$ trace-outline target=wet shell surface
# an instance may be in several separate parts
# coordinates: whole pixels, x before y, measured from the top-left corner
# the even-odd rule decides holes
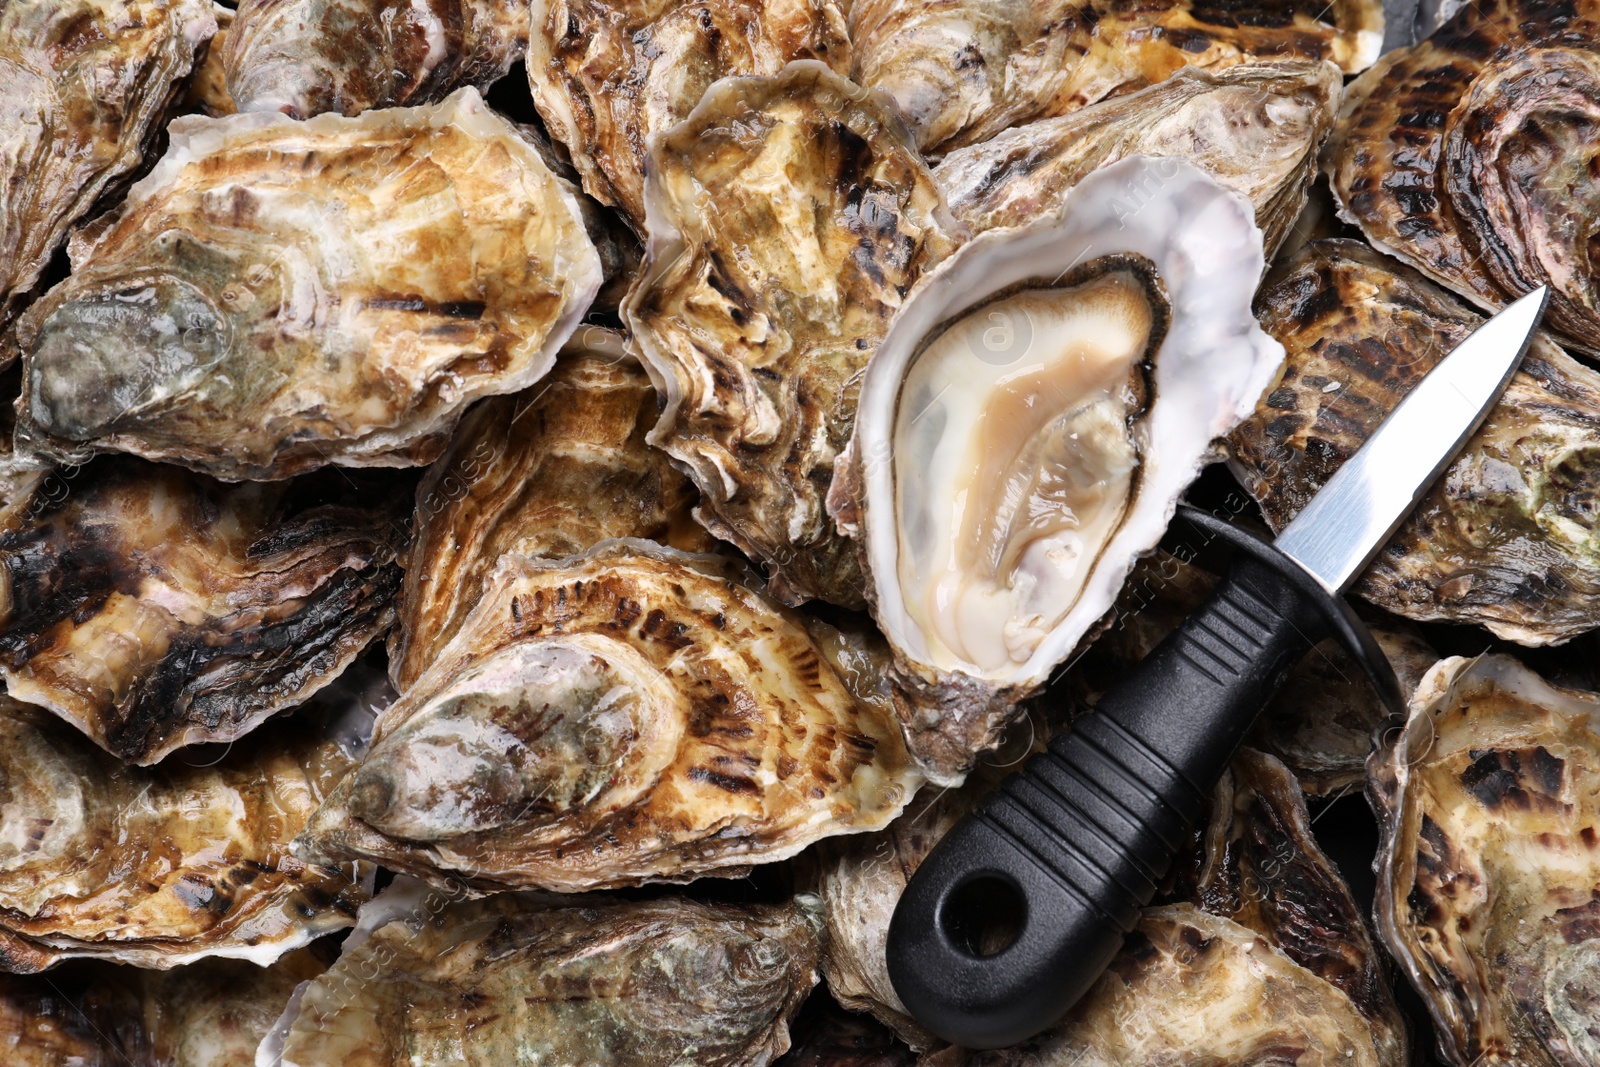
[[[766,567],[775,594],[790,604],[815,597],[848,607],[862,604],[861,578],[853,547],[836,531],[823,506],[838,455],[850,437],[861,373],[912,283],[953,249],[961,232],[945,211],[939,190],[886,99],[850,83],[816,62],[796,62],[774,78],[729,78],[713,87],[688,119],[655,141],[647,188],[649,232],[643,276],[622,310],[633,340],[666,402],[650,440],[683,465],[702,492],[701,522]]]
[[[1357,582],[1354,592],[1380,607],[1415,620],[1477,623],[1502,638],[1528,645],[1558,644],[1597,626],[1593,599],[1600,594],[1600,547],[1595,506],[1600,454],[1600,376],[1542,337],[1536,338],[1512,382],[1487,419]],[[1482,317],[1408,268],[1351,241],[1331,240],[1308,245],[1257,298],[1262,323],[1289,351],[1283,378],[1229,439],[1231,463],[1275,530],[1281,530],[1430,369],[1483,322]]]
[[[1374,755],[1370,791],[1382,825],[1375,916],[1387,946],[1428,1005],[1443,1058],[1457,1067],[1576,1067],[1600,1061],[1595,1011],[1600,995],[1600,773],[1593,754],[1600,749],[1600,697],[1556,688],[1507,656],[1445,659],[1429,674],[1410,704],[1410,722],[1387,750]]]
[[[276,479],[325,464],[409,466],[435,458],[465,407],[482,396],[520,391],[544,375],[601,284],[600,266],[571,196],[511,125],[488,110],[471,88],[438,105],[296,122],[278,114],[176,119],[167,156],[73,250],[74,273],[34,305],[16,327],[25,367],[17,439],[36,452],[61,459],[114,449],[181,464],[227,479]]]
[[[1248,414],[1279,368],[1283,349],[1258,328],[1248,305],[1263,268],[1262,238],[1250,203],[1181,159],[1133,156],[1098,171],[1066,194],[1060,214],[1028,227],[982,233],[921,283],[896,317],[862,381],[855,433],[829,500],[840,527],[858,538],[872,612],[895,652],[896,701],[913,753],[937,782],[957,781],[980,751],[994,743],[1017,701],[1039,689],[1109,609],[1137,558],[1156,547],[1180,495],[1213,453],[1212,442]]]

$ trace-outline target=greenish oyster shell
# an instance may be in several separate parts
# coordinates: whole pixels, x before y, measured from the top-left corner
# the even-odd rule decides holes
[[[1504,639],[1532,646],[1560,643],[1600,625],[1600,538],[1600,374],[1578,363],[1543,336],[1535,339],[1519,371],[1488,418],[1361,576],[1353,590],[1378,607],[1415,620],[1477,623]],[[1331,239],[1307,245],[1257,297],[1259,320],[1288,350],[1283,378],[1228,440],[1230,462],[1275,531],[1283,529],[1427,371],[1476,329],[1484,319],[1415,272],[1355,242]]]
[[[468,405],[484,396],[519,391],[544,376],[601,285],[601,267],[574,198],[511,125],[490,112],[474,89],[463,89],[441,105],[294,121],[280,115],[190,116],[172,123],[170,151],[125,201],[72,247],[75,272],[38,301],[16,325],[24,377],[17,432],[18,450],[73,461],[96,451],[121,451],[183,465],[226,479],[277,479],[327,464],[401,466],[433,460]]]
[[[1429,1008],[1444,1059],[1457,1067],[1578,1067],[1600,1061],[1595,1008],[1600,1001],[1600,835],[1600,697],[1554,687],[1508,656],[1444,659],[1429,673],[1410,704],[1410,721],[1387,748],[1373,756],[1370,794],[1382,825],[1375,910],[1380,934]]]
[[[304,988],[260,1048],[264,1061],[288,1067],[321,1067],[340,1063],[400,1067],[417,1063],[477,1066],[536,1063],[628,1067],[691,1063],[702,1067],[763,1067],[789,1047],[788,1024],[817,980],[820,926],[814,901],[803,897],[785,905],[709,905],[675,897],[646,901],[508,894],[463,903],[403,879],[367,906],[335,966]]]

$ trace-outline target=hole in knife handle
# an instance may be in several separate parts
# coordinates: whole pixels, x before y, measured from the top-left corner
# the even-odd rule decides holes
[[[949,893],[940,910],[939,922],[952,943],[974,957],[985,958],[999,954],[1011,946],[1021,934],[1027,918],[1026,902],[1019,888],[1008,878],[997,874],[981,873],[964,881]]]

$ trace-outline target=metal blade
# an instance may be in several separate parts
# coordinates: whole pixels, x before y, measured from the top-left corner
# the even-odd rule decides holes
[[[1495,315],[1435,366],[1274,541],[1277,548],[1297,561],[1333,593],[1344,591],[1364,568],[1488,414],[1516,370],[1542,316],[1548,292],[1543,285]]]

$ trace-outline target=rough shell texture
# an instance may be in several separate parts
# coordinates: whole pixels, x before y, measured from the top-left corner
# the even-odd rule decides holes
[[[182,100],[183,113],[198,113],[213,117],[219,117],[236,113],[237,109],[227,89],[223,58],[227,36],[235,17],[235,9],[213,1],[212,10],[218,29],[211,38],[203,59],[195,68]]]
[[[1444,1057],[1457,1066],[1579,1067],[1600,1061],[1594,1006],[1600,1002],[1600,776],[1593,753],[1600,749],[1600,701],[1595,695],[1554,688],[1507,656],[1445,659],[1429,674],[1411,703],[1411,719],[1389,750],[1374,755],[1370,796],[1379,812],[1382,831],[1376,915],[1382,937],[1428,1005]]]
[[[308,986],[263,1046],[264,1055],[281,1054],[281,1067],[408,1067],[412,1064],[500,1065],[520,1062],[625,1067],[691,1063],[705,1067],[763,1067],[789,1046],[788,1023],[816,981],[819,931],[814,902],[738,907],[701,904],[678,898],[625,902],[592,897],[556,903],[513,893],[461,904],[401,882],[369,906],[336,965]]]
[[[1503,397],[1479,430],[1358,581],[1355,592],[1382,608],[1418,620],[1478,623],[1504,638],[1533,646],[1560,642],[1600,625],[1592,604],[1600,592],[1600,544],[1597,539],[1600,456],[1600,376],[1542,338],[1536,340]],[[1323,241],[1307,246],[1257,298],[1262,323],[1289,351],[1283,379],[1228,441],[1233,465],[1276,531],[1283,528],[1432,366],[1477,328],[1483,318],[1412,271],[1351,241]]]
[[[549,377],[522,394],[491,399],[475,408],[419,486],[398,626],[390,638],[390,668],[399,689],[410,687],[455,634],[480,596],[489,572],[503,553],[558,558],[579,554],[602,540],[623,537],[652,539],[688,550],[710,550],[713,542],[687,515],[697,497],[692,486],[645,437],[657,414],[656,393],[644,371],[623,349],[620,334],[586,326],[570,341]]]
[[[226,478],[279,478],[323,464],[405,465],[432,460],[467,405],[484,396],[521,390],[544,375],[601,283],[599,260],[583,229],[575,200],[510,124],[490,112],[473,89],[464,89],[440,105],[296,122],[280,115],[190,116],[172,123],[170,151],[120,208],[73,247],[74,274],[38,301],[18,323],[17,338],[25,359],[18,440],[56,457],[115,449],[186,465]]]
[[[863,602],[854,548],[838,534],[823,507],[836,457],[850,437],[860,374],[911,284],[955,247],[959,229],[949,220],[937,187],[888,102],[812,62],[796,62],[774,78],[730,78],[714,86],[689,118],[656,141],[648,183],[649,233],[643,277],[624,306],[623,317],[667,404],[650,439],[684,465],[704,495],[699,518],[714,532],[766,566],[774,593],[791,604],[814,596],[851,607]]]
[[[978,143],[1014,126],[1066,113],[1110,95],[1158,83],[1184,66],[1218,69],[1257,59],[1305,58],[1334,60],[1346,71],[1361,70],[1376,58],[1383,33],[1382,5],[1368,0],[1338,0],[1330,5],[1299,0],[1259,0],[1249,5],[1208,6],[1181,0],[1046,0],[1034,3],[997,0],[856,0],[849,12],[855,79],[890,93],[907,117],[922,148],[933,153]]]
[[[751,864],[788,858],[822,836],[882,827],[900,811],[920,783],[888,706],[881,641],[802,618],[765,596],[742,565],[633,540],[617,540],[562,561],[505,555],[485,583],[480,602],[424,674],[380,717],[371,752],[329,799],[310,826],[311,847],[327,855],[364,857],[437,882],[574,891],[742,872]]]
[[[651,139],[686,118],[712,84],[723,77],[776,75],[791,60],[812,59],[848,74],[851,52],[841,3],[831,0],[705,0],[689,5],[661,0],[533,0],[527,70],[535,104],[553,136],[566,145],[583,178],[584,188],[602,203],[619,208],[642,233],[645,226],[645,160]]]
[[[289,846],[331,784],[351,766],[341,749],[303,721],[274,723],[197,767],[178,757],[157,768],[130,768],[91,745],[77,731],[44,712],[7,699],[0,707],[0,947],[0,970],[35,972],[69,957],[93,956],[151,968],[168,968],[208,956],[241,958],[264,964],[326,932],[349,926],[366,893],[357,867],[309,865],[291,855]]]
[[[1026,224],[1054,209],[1065,192],[1093,170],[1132,154],[1184,157],[1254,203],[1269,259],[1307,203],[1307,189],[1316,173],[1318,150],[1334,123],[1342,82],[1339,69],[1325,62],[1284,62],[1241,65],[1217,73],[1186,68],[1160,84],[1061,116],[1010,129],[987,141],[949,153],[933,171],[955,215],[975,232]]]
[[[106,457],[79,469],[36,473],[0,511],[0,668],[10,696],[51,709],[122,760],[145,766],[188,743],[233,740],[332,681],[394,618],[393,599],[402,579],[396,555],[406,539],[402,509],[369,499],[356,505],[354,489],[343,478],[231,486],[183,470],[125,457]],[[403,489],[390,488],[391,501],[401,502]]]
[[[1589,238],[1600,214],[1600,181],[1595,176],[1600,110],[1600,8],[1589,0],[1559,4],[1527,0],[1487,0],[1467,5],[1423,43],[1391,52],[1352,85],[1326,161],[1343,213],[1376,244],[1485,308],[1497,308],[1544,282],[1552,287],[1544,324],[1569,344],[1590,354],[1600,354],[1600,300]]]

